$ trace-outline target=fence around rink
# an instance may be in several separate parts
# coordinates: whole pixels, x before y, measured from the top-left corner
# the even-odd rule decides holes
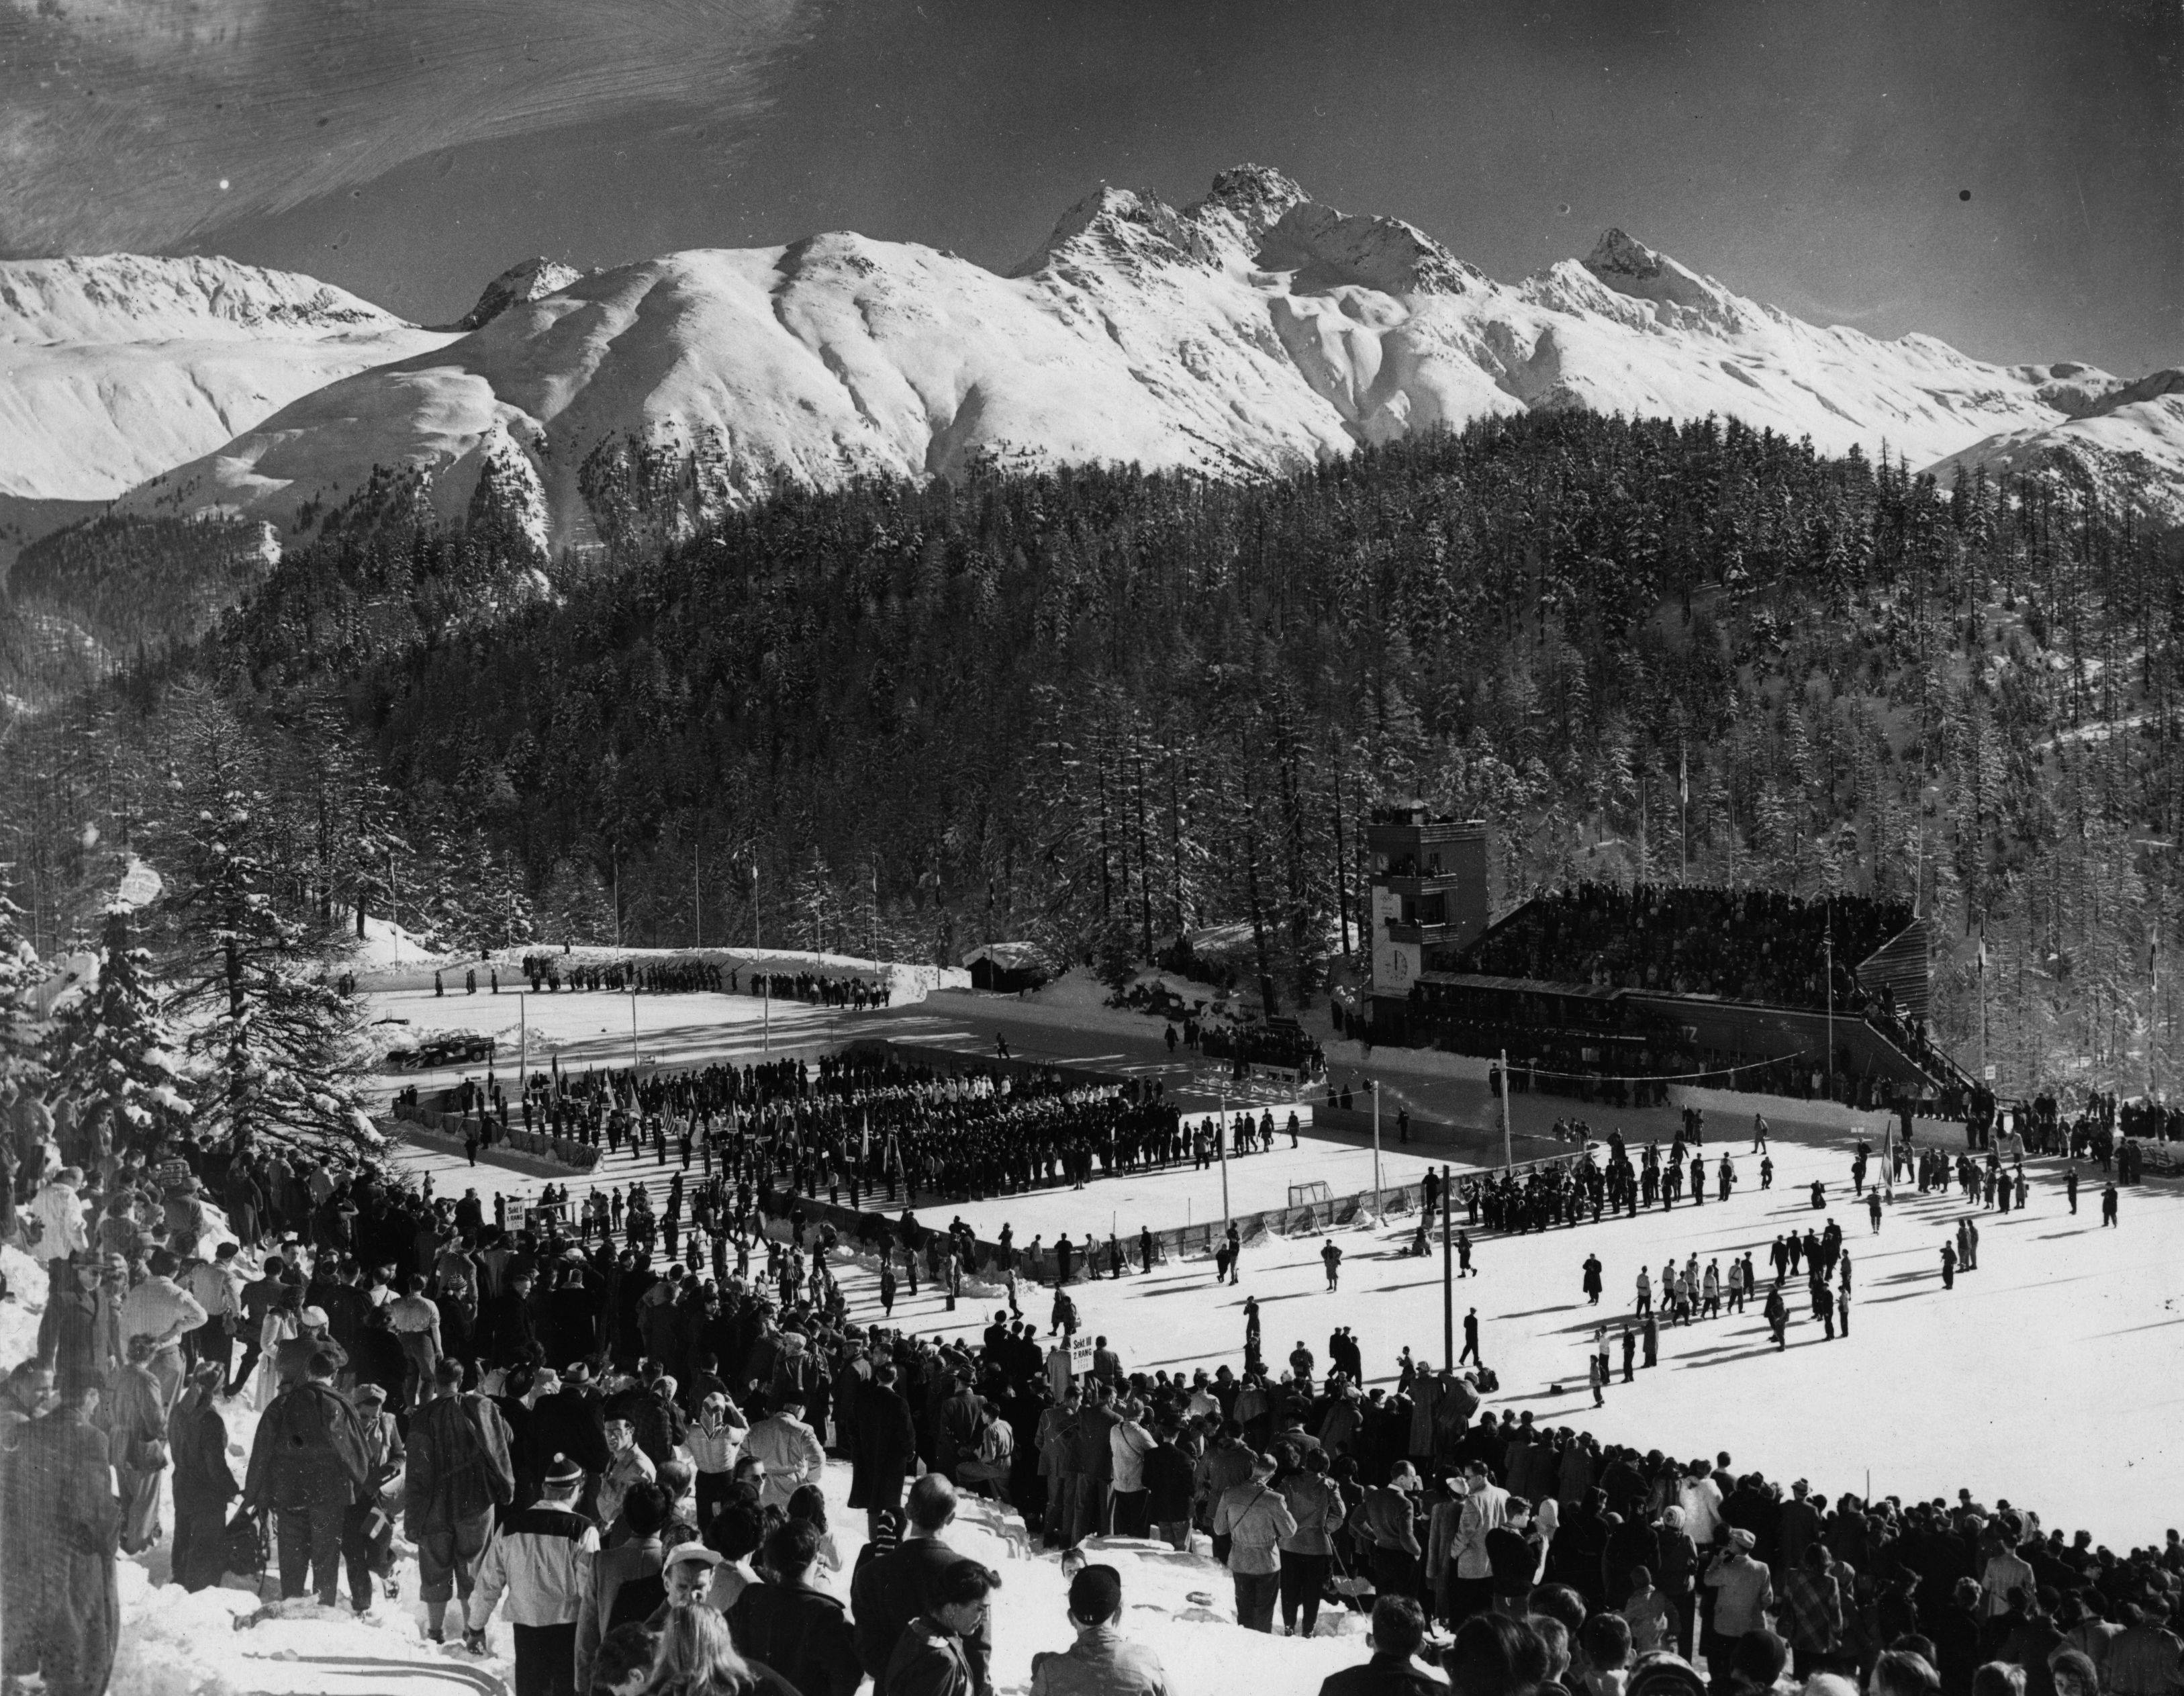
[[[1247,1245],[1270,1237],[1292,1237],[1351,1226],[1373,1216],[1376,1195],[1379,1217],[1399,1217],[1416,1213],[1424,1202],[1422,1181],[1368,1189],[1323,1201],[1233,1214],[1240,1241]],[[855,1210],[837,1202],[799,1196],[793,1203],[807,1228],[832,1224],[846,1247],[869,1250],[866,1231],[878,1222],[894,1223],[887,1212],[872,1209]],[[1213,1220],[1152,1232],[1156,1262],[1210,1257],[1224,1239],[1228,1221]],[[1051,1283],[1056,1266],[1051,1246],[1042,1244],[1037,1255],[1018,1245],[1018,1275],[1029,1281]],[[1509,1174],[1520,1177],[1534,1170],[1574,1163],[1584,1157],[1581,1150],[1484,1171],[1470,1171],[1462,1174],[1474,1180]],[[965,1271],[980,1274],[994,1266],[1000,1252],[998,1242],[975,1236],[976,1262]],[[787,1213],[768,1214],[762,1234],[786,1241],[791,1225]],[[1072,1281],[1093,1281],[1083,1249],[1073,1258]],[[1131,1264],[1136,1264],[1141,1240],[1135,1233],[1118,1240]],[[524,1224],[542,1225],[549,1210],[532,1206],[525,1209]],[[1105,1243],[1088,1241],[1087,1247],[1104,1251]],[[928,1236],[940,1231],[939,1227],[924,1226]]]

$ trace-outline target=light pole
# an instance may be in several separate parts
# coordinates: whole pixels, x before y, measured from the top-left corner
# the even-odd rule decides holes
[[[1373,1134],[1374,1214],[1376,1222],[1380,1219],[1382,1213],[1382,1186],[1380,1109],[1380,1091],[1376,1080],[1368,1079],[1368,1085],[1372,1088],[1373,1099]]]
[[[1501,1050],[1501,1101],[1505,1170],[1513,1167],[1509,1098],[1509,1066],[1506,1047]]]
[[[1440,1194],[1442,1224],[1444,1304],[1444,1368],[1452,1372],[1455,1363],[1453,1305],[1453,1266],[1451,1219],[1452,1214],[1451,1169],[1446,1163],[1441,1168]]]
[[[1834,1051],[1833,1033],[1833,976],[1831,901],[1824,901],[1824,923],[1825,970],[1826,978],[1826,1046],[1822,1071],[1826,1100],[1832,1101],[1832,1084]]]
[[[1217,1086],[1219,1116],[1217,1130],[1217,1146],[1220,1161],[1224,1229],[1233,1221],[1230,1207],[1227,1153],[1228,1124],[1226,1104],[1226,1080],[1225,1074]]]

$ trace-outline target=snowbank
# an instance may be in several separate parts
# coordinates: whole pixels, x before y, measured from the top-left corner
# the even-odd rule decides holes
[[[475,968],[483,978],[489,969],[498,968],[504,993],[524,986],[522,961],[528,956],[550,952],[566,962],[585,964],[699,960],[748,975],[754,971],[778,974],[809,973],[888,980],[892,985],[894,1005],[922,1001],[938,989],[968,989],[970,974],[963,968],[901,962],[883,962],[826,951],[735,948],[644,948],[582,946],[564,950],[558,943],[539,943],[483,951],[475,956],[427,952],[404,933],[399,963],[388,952],[376,960],[362,952],[354,957],[358,988],[368,992],[432,989],[435,971],[460,973]]]

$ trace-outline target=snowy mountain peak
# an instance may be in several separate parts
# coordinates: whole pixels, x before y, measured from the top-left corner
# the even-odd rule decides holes
[[[581,279],[582,273],[566,265],[537,255],[508,269],[489,282],[471,311],[450,327],[465,332],[477,330],[513,306],[527,304],[558,292]]]
[[[2099,410],[2123,385],[2122,381],[2106,371],[2076,362],[2064,361],[2048,365],[2023,365],[2012,368],[2014,375],[2031,384],[2042,400],[2070,419],[2083,416]]]
[[[1014,270],[1013,276],[1027,276],[1050,265],[1086,260],[1117,262],[1212,262],[1218,257],[1199,230],[1150,192],[1103,185],[1066,212],[1043,247]]]
[[[1268,232],[1292,209],[1310,200],[1310,196],[1294,179],[1272,168],[1248,163],[1218,172],[1207,195],[1183,214],[1220,252],[1225,263],[1247,265],[1253,263]]]
[[[1307,201],[1291,206],[1267,234],[1257,258],[1262,270],[1294,272],[1293,288],[1312,293],[1346,286],[1367,287],[1392,295],[1460,294],[1486,281],[1483,272],[1457,258],[1436,241],[1408,223],[1393,217],[1351,215]]]
[[[359,298],[306,276],[265,269],[214,256],[156,257],[122,254],[0,262],[0,343],[36,346],[158,343],[178,340],[252,340],[270,333],[382,332],[403,326],[403,321]]]
[[[1611,290],[1627,297],[1652,303],[1665,319],[1679,321],[1687,317],[1723,332],[1735,333],[1753,326],[1756,310],[1711,278],[1702,277],[1672,259],[1640,243],[1618,228],[1607,230],[1584,263],[1585,270]]]

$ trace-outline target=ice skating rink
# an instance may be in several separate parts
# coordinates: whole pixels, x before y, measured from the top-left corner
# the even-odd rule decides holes
[[[2119,1228],[2100,1227],[2100,1171],[2084,1165],[2078,1214],[2067,1211],[2059,1162],[2031,1160],[2026,1211],[1979,1213],[1980,1268],[1942,1290],[1939,1249],[1966,1209],[1953,1197],[1898,1190],[1876,1235],[1850,1192],[1851,1134],[1798,1124],[1774,1140],[1774,1187],[1763,1192],[1747,1138],[1708,1135],[1708,1202],[1518,1238],[1475,1234],[1474,1277],[1455,1285],[1457,1347],[1466,1308],[1477,1308],[1485,1353],[1503,1386],[1490,1404],[1685,1458],[1721,1451],[1785,1481],[1805,1476],[1818,1490],[1926,1498],[1967,1487],[1988,1502],[1999,1496],[2115,1546],[2158,1541],[2184,1509],[2184,1185],[2159,1180],[2124,1191]],[[1071,1286],[1086,1327],[1108,1336],[1133,1370],[1240,1364],[1245,1297],[1260,1300],[1268,1359],[1278,1368],[1301,1339],[1323,1364],[1332,1328],[1351,1326],[1375,1383],[1392,1384],[1401,1347],[1436,1365],[1443,1346],[1440,1260],[1407,1257],[1408,1222],[1337,1231],[1345,1256],[1340,1291],[1325,1292],[1318,1237],[1262,1240],[1246,1248],[1239,1286],[1216,1289],[1209,1259]],[[1841,1222],[1853,1267],[1851,1335],[1829,1342],[1791,1281],[1789,1347],[1774,1352],[1758,1308],[1662,1331],[1659,1364],[1621,1384],[1619,1328],[1632,1313],[1637,1269],[1752,1252],[1764,1288],[1775,1236],[1822,1226],[1830,1213]],[[939,1225],[959,1213],[989,1239],[1011,1222],[1017,1239],[1120,1236],[1136,1265],[1135,1232],[1223,1216],[1218,1169],[1135,1176],[954,1207],[923,1200],[919,1219]],[[638,996],[639,1046],[647,1059],[763,1058],[755,1004],[737,997]],[[1291,1184],[1321,1179],[1336,1196],[1372,1187],[1370,1149],[1309,1136],[1229,1164],[1230,1206],[1240,1213],[1282,1204]],[[562,1044],[563,1064],[627,1064],[630,997],[531,997],[528,1023]],[[533,1195],[546,1180],[436,1153],[412,1154],[443,1193]],[[908,1030],[777,1003],[772,1042],[821,1043]],[[925,1288],[896,1303],[895,1322],[920,1331],[972,1333],[990,1321],[995,1303],[968,1297],[953,1315]],[[471,1024],[513,1005],[426,993],[382,998],[419,1029]],[[1584,1382],[1593,1328],[1607,1324],[1617,1377],[1597,1410]],[[879,1317],[871,1277],[851,1268],[844,1280],[857,1318]],[[1385,1181],[1412,1180],[1424,1163],[1387,1139]],[[1711,1199],[1713,1169],[1726,1148],[1739,1179],[1726,1205]],[[1607,1292],[1596,1309],[1581,1293],[1586,1255],[1601,1258]],[[666,1176],[622,1157],[597,1182]],[[945,1041],[958,1027],[938,1013],[908,1028]],[[1051,1297],[1027,1286],[1022,1307],[1045,1327]],[[1920,1137],[1953,1148],[1961,1131],[1922,1124]],[[1585,1108],[1598,1135],[1618,1121],[1612,1109]],[[1814,1179],[1826,1184],[1827,1211],[1810,1208]]]

